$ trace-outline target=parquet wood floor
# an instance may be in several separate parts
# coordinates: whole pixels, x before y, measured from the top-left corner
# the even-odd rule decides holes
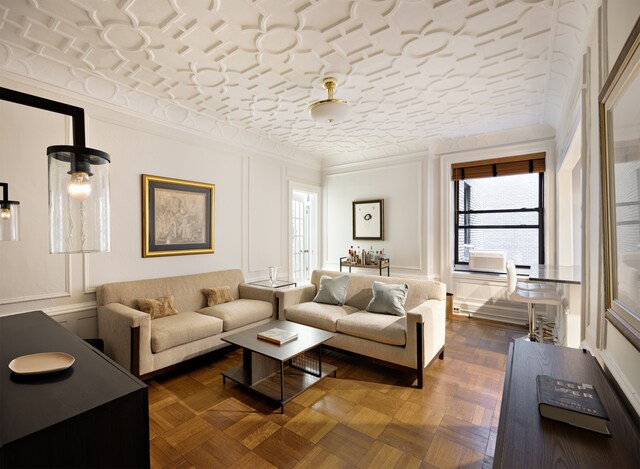
[[[409,387],[414,380],[409,374],[359,358],[333,351],[327,352],[325,360],[338,367],[337,378],[329,376],[287,404],[283,416],[275,404],[229,381],[223,386],[221,371],[242,363],[241,349],[222,354],[206,363],[161,376],[149,382],[151,468],[220,468],[224,467],[277,468],[483,468],[492,466],[509,340],[525,333],[524,328],[474,319],[456,318],[448,322],[444,360],[437,360],[426,370],[424,389]]]

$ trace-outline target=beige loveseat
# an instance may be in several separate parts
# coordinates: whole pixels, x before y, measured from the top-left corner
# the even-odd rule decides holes
[[[104,340],[105,353],[135,375],[147,379],[166,368],[186,360],[228,345],[221,337],[270,321],[275,318],[275,296],[273,290],[245,284],[241,270],[227,270],[201,274],[114,283],[103,285],[97,288],[98,322],[99,337]],[[156,298],[168,295],[174,295],[174,306],[179,314],[151,319],[150,315],[138,310],[138,300],[142,298]],[[202,289],[229,286],[234,301],[207,307],[207,299]]]
[[[418,387],[423,387],[423,369],[437,356],[444,358],[446,314],[446,284],[435,281],[339,273],[332,271],[313,271],[311,279],[311,284],[277,292],[280,318],[337,333],[326,345],[416,370]],[[386,283],[407,284],[409,288],[404,308],[407,314],[402,317],[365,311],[372,297],[372,285],[375,280]],[[322,274],[334,277],[341,275],[350,275],[346,301],[343,306],[316,303],[312,301],[318,291]]]

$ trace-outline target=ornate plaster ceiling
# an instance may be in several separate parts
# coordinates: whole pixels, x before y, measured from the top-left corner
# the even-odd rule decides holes
[[[331,164],[424,150],[434,141],[540,124],[556,127],[578,66],[584,38],[595,7],[595,0],[96,0],[3,0],[0,6],[0,69],[15,75],[24,76],[244,145],[307,161],[318,160]],[[320,84],[326,75],[338,78],[336,97],[354,104],[350,120],[334,126],[319,124],[308,116],[307,105],[327,96]]]

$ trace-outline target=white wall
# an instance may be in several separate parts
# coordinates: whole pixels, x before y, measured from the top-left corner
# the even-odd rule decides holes
[[[390,259],[392,276],[426,276],[434,273],[428,271],[427,239],[434,231],[431,225],[428,200],[430,200],[432,188],[425,182],[429,179],[428,169],[430,164],[428,156],[418,156],[390,159],[374,164],[350,165],[345,168],[333,168],[327,171],[324,181],[324,251],[323,264],[324,268],[337,270],[339,266],[339,258],[347,255],[350,247],[365,249],[383,250]],[[384,199],[384,241],[353,240],[352,225],[352,201]]]
[[[11,198],[21,202],[21,241],[0,243],[0,315],[42,309],[84,337],[96,335],[95,287],[107,282],[188,274],[231,268],[241,268],[248,280],[266,277],[268,265],[279,265],[281,279],[288,275],[287,229],[288,225],[287,188],[290,181],[316,185],[322,183],[319,168],[306,168],[270,154],[265,154],[220,142],[206,136],[178,129],[148,118],[124,114],[118,110],[32,83],[18,82],[7,76],[0,76],[0,86],[83,107],[85,112],[87,146],[107,151],[111,157],[111,252],[97,254],[49,255],[48,250],[47,177],[46,146],[69,143],[68,119],[63,116],[0,101],[0,179],[10,184]],[[141,174],[178,178],[215,184],[215,254],[142,258],[141,209]]]

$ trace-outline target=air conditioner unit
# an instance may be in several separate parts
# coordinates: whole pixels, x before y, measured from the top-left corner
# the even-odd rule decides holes
[[[504,251],[470,251],[469,256],[469,270],[502,273],[506,272],[506,255]]]

